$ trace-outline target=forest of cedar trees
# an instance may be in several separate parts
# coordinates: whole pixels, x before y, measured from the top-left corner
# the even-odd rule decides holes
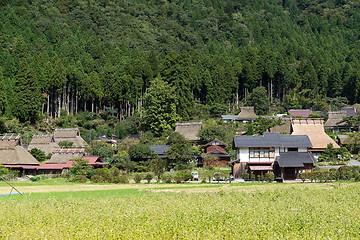
[[[272,107],[279,112],[297,108],[307,108],[320,111],[329,110],[339,103],[354,104],[360,102],[360,2],[355,0],[160,0],[11,0],[0,0],[0,115],[9,119],[15,118],[22,122],[34,123],[44,118],[58,118],[62,111],[72,115],[82,111],[101,113],[106,109],[119,120],[141,113],[147,91],[154,79],[162,80],[174,89],[174,100],[178,120],[185,121],[193,119],[197,108],[204,106],[223,109],[223,113],[236,112],[239,106],[245,105],[247,98],[255,88],[262,86],[265,90]]]

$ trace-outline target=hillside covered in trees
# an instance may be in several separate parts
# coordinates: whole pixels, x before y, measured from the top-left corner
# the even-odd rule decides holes
[[[174,109],[180,118],[174,120],[191,120],[198,105],[214,106],[221,105],[231,110],[244,103],[255,87],[264,86],[271,102],[280,109],[301,108],[312,108],[316,110],[326,110],[332,102],[341,101],[352,104],[360,102],[360,2],[353,0],[272,0],[268,1],[254,0],[213,0],[209,1],[195,0],[172,1],[164,0],[61,0],[57,1],[35,0],[0,0],[0,114],[10,118],[16,117],[21,121],[37,122],[42,116],[59,117],[61,109],[72,114],[85,110],[95,112],[112,109],[112,114],[122,119],[142,111],[144,96],[153,79],[162,79],[174,89]]]

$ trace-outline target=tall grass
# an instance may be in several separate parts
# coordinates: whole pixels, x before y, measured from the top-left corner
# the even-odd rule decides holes
[[[257,188],[252,191],[242,191],[241,187],[231,188],[222,188],[215,192],[203,193],[146,193],[133,190],[120,190],[89,192],[84,195],[69,195],[60,197],[56,195],[46,194],[33,194],[23,198],[19,196],[4,197],[0,198],[0,207],[2,211],[0,218],[0,238],[13,239],[129,239],[345,239],[360,239],[360,217],[358,207],[360,200],[360,183],[351,184],[316,184],[292,187],[288,185],[276,185],[276,188],[265,189]]]

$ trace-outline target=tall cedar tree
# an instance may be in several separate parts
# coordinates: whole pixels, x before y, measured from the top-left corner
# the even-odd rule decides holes
[[[4,113],[5,112],[6,100],[7,99],[5,89],[4,78],[2,73],[2,69],[0,67],[0,115]]]
[[[18,117],[20,121],[26,121],[35,122],[41,112],[41,106],[43,102],[43,98],[38,84],[38,80],[32,69],[27,64],[26,60],[21,62],[19,70],[17,76],[15,90],[16,88],[16,100],[15,98],[16,104],[16,110],[13,114]]]
[[[143,106],[143,116],[145,127],[149,130],[153,132],[156,136],[160,136],[162,134],[166,131],[173,129],[178,118],[176,111],[175,98],[175,93],[174,95],[175,88],[164,81],[156,77],[152,82],[145,95],[145,102]]]

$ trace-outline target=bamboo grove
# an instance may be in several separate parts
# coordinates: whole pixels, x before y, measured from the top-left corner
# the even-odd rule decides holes
[[[111,108],[120,120],[141,111],[145,94],[153,78],[161,78],[175,87],[176,111],[183,121],[191,119],[195,102],[208,105],[219,104],[235,107],[242,103],[255,87],[264,86],[271,101],[278,102],[288,108],[305,107],[322,110],[323,106],[318,102],[326,102],[328,98],[346,97],[351,104],[360,102],[360,37],[358,31],[360,27],[360,3],[353,0],[325,0],[321,1],[299,0],[268,1],[254,0],[237,1],[227,0],[198,1],[194,0],[175,1],[161,0],[103,0],[99,1],[87,0],[18,0],[8,1],[0,0],[0,114],[18,118],[22,121],[35,121],[42,115],[54,118],[59,117],[61,109],[73,114],[83,110],[98,112],[106,107]],[[299,102],[302,98],[309,99],[307,105]]]

